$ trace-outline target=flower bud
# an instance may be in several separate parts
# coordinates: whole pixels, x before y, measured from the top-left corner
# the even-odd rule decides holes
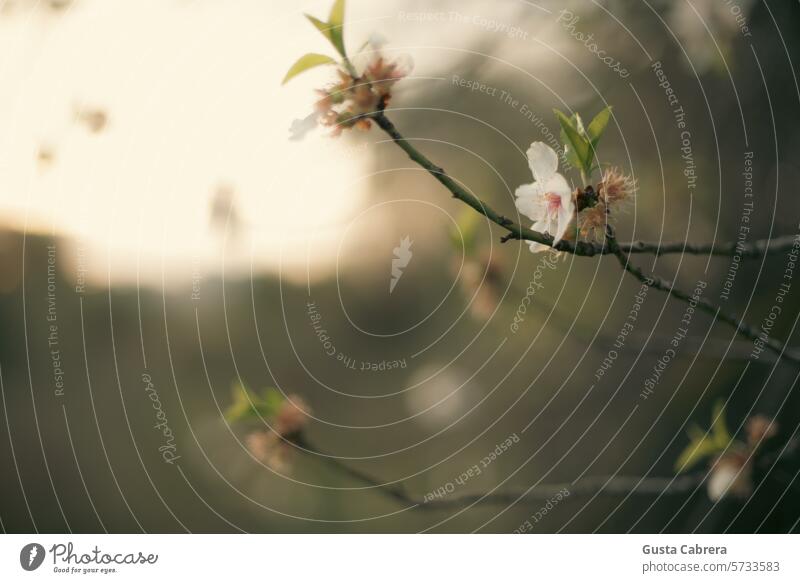
[[[617,168],[610,168],[605,170],[597,189],[600,199],[604,201],[608,207],[626,201],[635,192],[635,181],[629,176],[623,174],[621,170]]]

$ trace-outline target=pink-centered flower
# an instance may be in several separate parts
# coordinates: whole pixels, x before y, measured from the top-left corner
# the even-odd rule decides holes
[[[533,142],[526,153],[535,182],[518,187],[515,193],[518,211],[534,221],[531,229],[552,235],[556,243],[566,237],[575,217],[575,205],[572,195],[572,190],[564,177],[558,173],[558,156],[555,151],[543,142]],[[529,241],[531,252],[547,251],[548,246]]]

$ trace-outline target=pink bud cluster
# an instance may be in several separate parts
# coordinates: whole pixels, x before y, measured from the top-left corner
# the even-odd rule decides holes
[[[386,106],[390,99],[393,85],[408,73],[398,62],[387,60],[377,51],[361,75],[355,76],[343,68],[338,70],[339,81],[324,89],[318,91],[320,98],[315,105],[322,125],[333,127],[332,135],[339,135],[343,130],[353,128],[368,130],[371,126],[370,115]]]

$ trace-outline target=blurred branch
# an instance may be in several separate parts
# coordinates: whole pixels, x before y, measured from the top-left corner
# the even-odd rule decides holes
[[[310,443],[302,432],[292,438],[302,453],[311,456],[319,456],[333,469],[381,492],[395,501],[419,510],[461,509],[475,506],[508,505],[546,502],[561,493],[564,498],[574,495],[583,497],[600,495],[623,496],[633,495],[654,496],[693,494],[710,477],[712,469],[680,474],[672,477],[651,477],[618,475],[594,476],[568,482],[536,485],[523,491],[480,493],[456,495],[439,495],[435,497],[419,499],[409,494],[401,483],[387,484],[376,479],[364,472],[353,467]],[[781,459],[796,454],[799,441],[793,437],[778,451],[757,456],[755,463],[757,467],[775,473],[781,482],[796,487],[795,480],[788,472],[778,476],[776,468]]]
[[[705,471],[668,478],[648,478],[636,476],[601,476],[591,477],[571,482],[539,485],[523,491],[496,493],[481,493],[439,497],[431,500],[417,499],[410,495],[401,484],[391,485],[380,482],[368,474],[354,468],[309,443],[303,435],[298,435],[295,440],[305,454],[321,456],[327,464],[338,471],[378,490],[398,502],[420,509],[464,508],[476,505],[508,505],[517,503],[544,502],[561,492],[567,491],[570,495],[589,496],[597,494],[616,495],[638,494],[643,495],[659,495],[688,493],[700,485],[705,477]]]
[[[721,307],[704,298],[694,296],[676,287],[674,282],[652,275],[645,274],[643,270],[630,262],[630,258],[616,241],[611,227],[607,227],[606,245],[617,258],[623,268],[641,282],[652,288],[669,293],[670,295],[687,303],[694,302],[699,309],[734,327],[737,333],[753,341],[759,341],[779,356],[795,363],[800,363],[800,354],[795,350],[789,350],[783,343],[766,335],[762,337],[756,328],[740,319],[736,316],[722,311]]]
[[[427,171],[457,198],[491,221],[509,231],[501,239],[502,243],[511,240],[524,240],[533,241],[566,252],[581,256],[594,256],[614,253],[605,243],[577,242],[562,240],[554,244],[554,239],[549,234],[531,230],[518,224],[498,213],[490,206],[462,186],[412,145],[398,130],[385,114],[385,109],[382,107],[370,116],[381,129],[388,134],[409,157]],[[759,257],[765,254],[781,252],[791,248],[795,240],[794,235],[779,238],[758,240],[748,243],[733,242],[693,244],[685,242],[654,243],[639,241],[618,243],[619,250],[630,253],[646,253],[658,255],[674,253],[723,256]]]
[[[752,354],[753,344],[745,340],[733,340],[688,336],[681,341],[687,353],[697,354],[699,359],[735,361],[752,361],[756,359]],[[661,335],[633,334],[630,338],[630,345],[626,344],[625,349],[659,355],[671,346],[672,337]],[[763,364],[772,365],[778,361],[778,355],[771,352],[763,352],[757,360]]]
[[[742,339],[731,340],[720,338],[710,338],[702,336],[687,336],[681,341],[688,353],[697,353],[699,359],[738,361],[755,361],[752,342]],[[555,305],[542,296],[528,306],[532,310],[537,310],[561,331],[575,333],[580,341],[590,343],[596,339],[607,345],[613,344],[617,338],[601,329],[590,328],[582,324],[582,320],[575,320],[573,313],[569,317]],[[631,334],[627,337],[631,340],[617,350],[628,351],[645,354],[662,355],[664,351],[670,347],[673,340],[672,336],[653,334]],[[770,365],[779,361],[779,355],[771,352],[765,352],[757,357],[760,363]],[[524,295],[525,290],[519,287],[518,292]]]

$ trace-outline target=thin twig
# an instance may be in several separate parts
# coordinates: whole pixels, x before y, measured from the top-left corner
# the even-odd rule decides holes
[[[622,251],[630,253],[651,253],[657,255],[677,253],[699,255],[730,256],[737,255],[743,258],[756,258],[765,254],[776,253],[787,251],[793,247],[797,240],[797,235],[791,235],[769,239],[759,239],[748,243],[736,242],[727,242],[694,244],[680,241],[661,243],[651,243],[640,241],[624,243],[619,243],[619,247]],[[613,253],[606,246],[604,253]]]
[[[468,205],[491,221],[509,231],[499,239],[503,242],[514,240],[522,240],[533,241],[566,252],[581,256],[594,256],[614,253],[605,243],[577,242],[562,240],[555,244],[552,236],[522,226],[495,211],[492,207],[468,191],[446,173],[444,169],[434,163],[412,145],[397,129],[385,114],[383,109],[369,115],[381,129],[389,135],[406,154],[449,190],[453,196]],[[765,254],[785,251],[792,247],[796,239],[793,235],[771,239],[756,240],[749,243],[733,242],[695,244],[683,242],[654,243],[639,241],[619,243],[619,247],[622,251],[630,253],[645,253],[658,255],[678,253],[685,254],[728,256],[738,255],[743,258],[759,257]]]
[[[522,491],[458,494],[449,493],[438,495],[431,493],[420,499],[408,494],[402,483],[390,484],[382,482],[342,461],[309,442],[303,432],[292,438],[302,453],[321,459],[335,470],[386,495],[397,502],[418,510],[434,510],[452,508],[460,509],[475,506],[482,506],[542,503],[560,494],[563,500],[573,495],[583,497],[598,495],[620,496],[625,495],[657,496],[691,494],[708,478],[710,472],[702,470],[670,477],[649,477],[620,475],[602,476],[593,476],[570,482],[541,484]],[[760,456],[754,461],[757,468],[772,468],[785,456],[797,450],[797,440],[791,440],[781,451]]]
[[[369,475],[354,468],[322,450],[309,442],[302,432],[294,438],[295,443],[299,446],[299,451],[309,455],[319,456],[323,460],[329,465],[338,471],[355,479],[360,482],[374,487],[399,502],[409,504],[417,504],[414,500],[408,496],[401,484],[394,485],[382,483],[376,480]]]
[[[437,497],[433,496],[418,499],[408,494],[402,484],[385,484],[366,473],[356,469],[310,443],[304,436],[300,435],[295,440],[301,451],[307,454],[321,457],[329,466],[344,474],[385,494],[396,501],[420,509],[462,508],[477,505],[507,505],[517,503],[541,503],[563,492],[568,492],[567,495],[590,496],[599,492],[608,495],[624,495],[628,494],[651,495],[681,494],[691,492],[703,481],[705,473],[701,472],[668,478],[629,476],[596,476],[582,479],[578,481],[553,484],[542,484],[524,491],[453,495],[447,494]]]
[[[676,243],[657,244],[644,242],[618,243],[609,227],[608,234],[603,243],[573,242],[562,240],[555,245],[551,236],[518,225],[492,208],[464,188],[440,167],[436,165],[404,138],[381,108],[370,116],[380,128],[386,132],[409,157],[427,171],[450,191],[454,197],[462,201],[487,218],[507,230],[508,234],[500,238],[502,242],[514,239],[534,241],[558,250],[581,256],[612,254],[616,256],[623,268],[648,286],[665,292],[688,303],[694,301],[700,309],[733,326],[740,335],[753,341],[761,341],[769,349],[795,363],[800,363],[800,354],[786,350],[782,343],[766,335],[760,337],[757,329],[733,315],[722,311],[720,307],[703,298],[696,298],[676,287],[674,283],[653,275],[647,275],[639,268],[631,263],[627,254],[636,253],[649,253],[660,254],[677,252],[720,255],[738,254],[743,257],[755,257],[762,254],[786,250],[795,245],[796,237],[782,237],[773,241],[756,241],[746,244],[735,242],[716,244],[702,244]]]
[[[672,296],[688,303],[694,302],[698,308],[735,328],[738,334],[753,341],[759,341],[779,356],[795,363],[800,363],[800,357],[795,350],[788,350],[783,343],[765,334],[760,335],[758,329],[732,314],[724,312],[721,307],[702,297],[692,295],[675,286],[674,282],[659,277],[652,274],[648,275],[644,273],[642,269],[632,263],[615,239],[613,231],[609,225],[607,229],[606,243],[621,265],[626,271],[648,286],[668,293]]]

